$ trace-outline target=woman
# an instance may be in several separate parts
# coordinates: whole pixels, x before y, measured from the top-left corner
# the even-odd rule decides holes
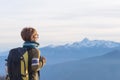
[[[37,32],[34,28],[30,27],[26,27],[22,29],[24,30],[21,31],[21,36],[24,41],[25,41],[23,45],[23,48],[27,48],[28,52],[28,58],[29,56],[28,60],[29,58],[28,62],[29,66],[28,68],[29,76],[29,80],[38,80],[38,71],[45,65],[46,61],[47,60],[43,57],[44,56],[40,57],[40,50],[38,49],[39,43],[37,41],[39,37],[38,33]]]

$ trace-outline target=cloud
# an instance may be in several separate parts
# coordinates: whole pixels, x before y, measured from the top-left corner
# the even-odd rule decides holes
[[[82,38],[87,37],[92,39],[93,38],[100,39],[98,38],[104,39],[108,39],[116,41],[120,41],[119,37],[120,33],[120,27],[119,29],[120,23],[120,8],[119,10],[120,5],[120,1],[118,0],[70,0],[22,0],[17,1],[13,0],[6,0],[2,1],[2,0],[0,2],[0,14],[1,12],[0,19],[0,32],[5,34],[0,34],[0,37],[2,37],[1,41],[0,39],[0,44],[6,43],[8,42],[9,44],[19,41],[17,42],[22,42],[20,38],[19,34],[22,28],[26,26],[33,26],[37,29],[40,34],[40,41],[42,45],[50,43],[59,43],[75,41],[81,40]]]

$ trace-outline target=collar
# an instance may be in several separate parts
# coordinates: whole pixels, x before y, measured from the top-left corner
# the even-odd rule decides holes
[[[38,42],[30,41],[26,41],[25,43],[24,41],[23,47],[26,48],[36,48],[40,45],[39,44]]]

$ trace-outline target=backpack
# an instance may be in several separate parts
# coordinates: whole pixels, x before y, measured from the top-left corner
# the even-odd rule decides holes
[[[7,61],[8,75],[6,76],[8,76],[10,80],[29,80],[28,67],[28,52],[26,48],[19,47],[17,48],[11,49],[8,56]]]

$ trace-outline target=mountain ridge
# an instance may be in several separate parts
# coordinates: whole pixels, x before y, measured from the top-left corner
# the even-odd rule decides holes
[[[51,48],[55,48],[55,47],[65,47],[65,48],[68,48],[68,47],[76,47],[76,48],[80,48],[80,47],[101,47],[101,46],[105,48],[115,48],[115,47],[120,47],[120,43],[119,42],[111,41],[110,40],[89,40],[88,38],[84,38],[83,40],[80,41],[72,42],[72,43],[67,43],[62,45],[48,45],[48,46],[45,46],[45,47],[51,47]],[[44,47],[43,48],[44,48]]]
[[[45,80],[49,80],[47,79],[56,80],[119,80],[120,78],[120,68],[119,68],[120,66],[119,61],[120,63],[120,58],[116,59],[115,57],[120,57],[120,55],[119,56],[117,55],[113,56],[113,54],[120,54],[120,52],[119,50],[115,50],[110,52],[105,54],[105,55],[94,57],[83,60],[79,60],[73,61],[57,64],[47,67],[46,66],[43,72],[42,70],[43,78]],[[45,76],[50,75],[47,77]],[[109,57],[111,58],[108,58]]]

